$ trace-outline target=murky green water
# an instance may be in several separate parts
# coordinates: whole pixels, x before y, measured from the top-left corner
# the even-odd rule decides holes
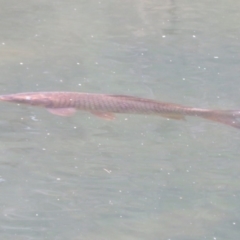
[[[229,127],[199,119],[189,119],[185,121],[169,121],[156,117],[120,115],[115,121],[105,121],[87,113],[80,113],[70,118],[63,118],[49,114],[46,110],[5,103],[1,103],[0,132],[0,233],[1,239],[23,239],[122,240],[146,239],[151,240],[226,240],[237,240],[240,236],[240,183],[240,170],[239,149],[240,131]],[[31,91],[79,91],[135,95],[197,107],[240,109],[239,64],[240,58],[239,1],[232,1],[162,1],[158,0],[120,1],[24,1],[6,1],[1,3],[0,40],[0,74],[1,94]]]

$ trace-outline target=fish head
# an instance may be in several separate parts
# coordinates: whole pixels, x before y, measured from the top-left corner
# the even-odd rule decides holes
[[[40,106],[47,107],[48,103],[49,105],[50,98],[51,97],[46,94],[42,93],[33,93],[29,92],[31,93],[22,93],[5,95],[1,95],[0,97],[0,101],[15,102],[13,103],[26,104],[36,106]]]

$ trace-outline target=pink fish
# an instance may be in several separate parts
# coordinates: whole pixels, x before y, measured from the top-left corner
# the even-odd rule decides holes
[[[181,120],[186,118],[184,116],[192,116],[204,118],[213,121],[221,123],[240,129],[240,110],[213,110],[189,107],[171,103],[165,103],[154,100],[130,96],[87,93],[69,92],[30,92],[28,93],[20,93],[0,96],[0,101],[4,101],[35,106],[46,107],[50,113],[62,116],[71,116],[78,110],[82,110],[90,112],[95,115],[110,120],[115,118],[115,113],[133,114],[156,115],[171,119]]]

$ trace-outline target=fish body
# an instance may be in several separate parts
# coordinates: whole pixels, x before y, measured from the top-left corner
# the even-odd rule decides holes
[[[153,115],[160,115],[160,116],[172,119],[183,119],[187,116],[195,116],[229,125],[236,128],[240,128],[240,123],[238,118],[240,118],[240,110],[214,110],[189,107],[172,103],[159,102],[155,100],[123,95],[113,95],[89,93],[69,92],[30,92],[28,93],[21,93],[5,95],[0,95],[0,101],[4,101],[47,108],[51,113],[63,116],[69,116],[73,114],[78,110],[88,111],[100,117],[107,119],[114,119],[114,113],[136,114]]]
[[[201,109],[185,107],[180,105],[170,103],[166,103],[148,99],[123,95],[115,95],[99,94],[89,93],[67,92],[41,92],[37,93],[32,92],[28,93],[20,93],[16,94],[4,95],[0,96],[0,101],[4,101],[30,105],[44,107],[48,109],[75,109],[87,111],[91,112],[116,113],[141,114],[149,114],[162,115],[166,114],[179,116],[183,115],[194,115],[196,116],[209,113],[209,110],[205,109]]]

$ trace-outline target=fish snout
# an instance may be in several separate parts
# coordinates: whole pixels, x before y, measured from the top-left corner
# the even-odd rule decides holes
[[[5,101],[9,102],[13,101],[13,99],[12,95],[0,95],[0,101]]]
[[[25,93],[27,94],[19,94],[1,95],[0,97],[0,101],[12,102],[22,104],[36,105],[36,106],[40,105],[44,106],[45,104],[45,100],[47,100],[43,97],[38,95],[29,94]]]

